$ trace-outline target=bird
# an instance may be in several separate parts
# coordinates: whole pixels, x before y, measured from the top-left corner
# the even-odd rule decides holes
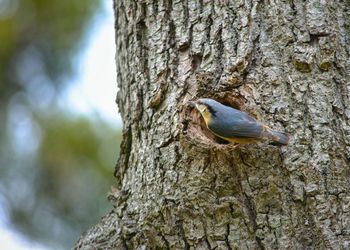
[[[282,146],[287,145],[289,141],[289,137],[286,133],[273,130],[267,126],[250,116],[246,113],[234,108],[224,105],[217,101],[207,98],[201,98],[194,102],[192,101],[189,102],[190,106],[195,107],[200,113],[203,118],[208,129],[215,135],[229,142],[239,144],[251,144],[260,142],[266,140],[270,140],[275,145]]]

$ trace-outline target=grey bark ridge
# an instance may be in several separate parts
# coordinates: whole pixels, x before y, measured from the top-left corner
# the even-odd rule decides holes
[[[131,1],[119,0],[114,2],[116,17],[116,35],[118,82],[119,90],[117,100],[123,120],[124,138],[121,147],[121,154],[116,168],[117,188],[110,196],[115,208],[78,240],[75,249],[350,249],[350,91],[350,1],[345,1],[287,0],[265,1],[249,0],[245,1],[163,0]],[[206,130],[198,113],[188,108],[187,101],[202,97],[209,97],[245,111],[274,129],[287,132],[291,135],[290,145],[282,149],[264,144],[234,148],[217,140]]]

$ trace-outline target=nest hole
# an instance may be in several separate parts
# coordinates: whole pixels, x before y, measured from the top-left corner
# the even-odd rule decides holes
[[[215,144],[226,145],[231,143],[213,134],[207,127],[205,123],[204,119],[198,110],[194,107],[189,107],[185,110],[187,110],[186,115],[188,123],[186,133],[190,140],[191,141],[198,145],[198,143],[207,145],[211,145]],[[226,96],[222,98],[211,98],[223,104],[240,110],[242,106],[242,102],[241,98],[238,99],[231,96]]]
[[[235,108],[235,109],[242,110],[241,108],[244,106],[244,101],[242,97],[234,96],[235,97],[229,96],[225,96],[223,97],[218,99],[218,98],[213,99],[223,104],[224,105]]]

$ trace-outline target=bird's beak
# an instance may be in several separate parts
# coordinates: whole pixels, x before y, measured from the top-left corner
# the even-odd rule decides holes
[[[188,101],[187,104],[189,106],[193,108],[197,107],[196,106],[196,102],[192,101]]]

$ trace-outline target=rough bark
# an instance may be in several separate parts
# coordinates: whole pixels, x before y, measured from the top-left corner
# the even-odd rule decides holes
[[[349,249],[350,239],[350,45],[350,1],[307,1],[295,0],[257,1],[157,0],[139,1],[115,0],[118,79],[119,89],[118,102],[124,124],[124,139],[121,147],[122,151],[116,169],[119,190],[111,195],[116,208],[103,218],[100,223],[85,233],[76,245],[77,249],[329,249]],[[291,137],[290,145],[283,148],[262,144],[234,148],[211,136],[198,114],[187,106],[186,102],[200,97],[209,97],[248,112],[271,127],[289,133]]]

